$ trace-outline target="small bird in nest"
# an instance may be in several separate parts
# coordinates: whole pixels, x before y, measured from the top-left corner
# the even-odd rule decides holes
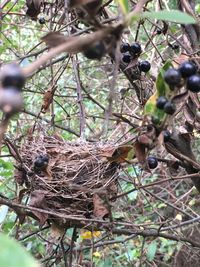
[[[49,159],[48,155],[39,155],[35,158],[34,165],[34,172],[36,173],[40,173],[41,171],[45,173],[49,179],[50,181],[52,177],[51,174],[51,173],[48,167]]]

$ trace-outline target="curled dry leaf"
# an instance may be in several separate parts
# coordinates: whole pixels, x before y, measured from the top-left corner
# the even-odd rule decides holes
[[[53,92],[50,90],[49,90],[45,92],[43,97],[42,112],[44,113],[48,111],[49,107],[53,100]]]
[[[109,212],[103,199],[99,197],[99,195],[98,194],[94,194],[93,198],[93,202],[94,208],[93,213],[95,217],[103,218],[109,214]]]
[[[143,164],[145,162],[146,158],[146,154],[145,147],[144,145],[139,143],[137,140],[134,144],[135,154],[138,161],[138,162]]]
[[[30,206],[42,209],[46,209],[47,207],[45,196],[44,192],[40,190],[36,190],[32,192],[30,198],[30,202],[29,204]],[[48,214],[47,214],[40,212],[36,211],[32,211],[32,212],[38,219],[40,223],[40,225],[43,225],[46,221],[48,218]]]
[[[131,69],[136,66],[137,66],[138,62],[138,58],[136,58],[132,60],[131,61],[128,65],[124,70],[125,71],[129,69]]]
[[[131,160],[134,156],[134,150],[132,145],[123,145],[125,146],[120,146],[116,148],[109,148],[101,153],[101,156],[106,157],[109,162],[123,163],[124,162],[128,160]]]

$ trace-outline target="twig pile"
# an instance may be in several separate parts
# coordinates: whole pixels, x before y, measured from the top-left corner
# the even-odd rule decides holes
[[[74,143],[66,142],[56,136],[38,135],[39,136],[28,138],[19,151],[23,162],[22,167],[26,174],[26,179],[22,181],[22,171],[16,172],[15,177],[18,182],[25,182],[26,186],[29,190],[30,194],[30,198],[29,205],[42,209],[58,212],[66,215],[79,216],[87,218],[98,217],[103,218],[109,214],[108,199],[117,193],[117,187],[116,183],[118,176],[118,170],[119,164],[107,158],[107,154],[115,150],[115,147],[111,145],[105,145],[98,143],[79,142]],[[34,165],[37,157],[42,155],[47,155],[49,159],[48,164],[45,169],[38,170]],[[48,219],[56,219],[37,212],[33,212],[42,225]]]

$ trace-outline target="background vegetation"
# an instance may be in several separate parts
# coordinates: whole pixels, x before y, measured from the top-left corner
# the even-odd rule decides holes
[[[10,119],[1,149],[0,162],[0,218],[1,232],[17,240],[40,262],[41,266],[95,266],[99,267],[116,266],[199,266],[200,258],[200,248],[198,223],[200,218],[198,184],[194,186],[191,177],[199,178],[199,114],[200,106],[198,94],[188,93],[184,87],[178,91],[175,101],[177,106],[175,114],[164,119],[160,114],[158,118],[164,125],[157,124],[152,119],[154,111],[147,114],[144,111],[148,104],[155,107],[155,101],[150,97],[164,85],[163,76],[158,79],[158,74],[162,72],[167,61],[177,67],[185,60],[193,60],[199,68],[199,23],[200,1],[177,1],[169,0],[147,1],[95,1],[91,9],[85,8],[86,1],[46,1],[34,0],[25,2],[20,0],[14,1],[6,0],[1,3],[0,16],[0,65],[15,62],[19,63],[27,78],[23,91],[24,108]],[[60,136],[63,140],[83,144],[89,142],[114,145],[129,144],[133,147],[133,155],[120,161],[121,155],[116,159],[122,164],[118,171],[117,198],[109,203],[113,216],[105,218],[92,216],[87,224],[82,229],[74,225],[61,229],[47,221],[42,226],[39,221],[28,216],[22,219],[19,215],[19,209],[24,212],[28,206],[30,194],[26,194],[26,185],[20,186],[16,180],[16,160],[13,156],[9,144],[19,150],[31,132],[33,136],[37,133]],[[95,41],[97,30],[104,32],[102,39],[106,47],[106,52],[101,60],[91,60],[84,56],[84,52],[91,44],[82,45],[82,36],[93,36]],[[143,51],[136,60],[129,66],[121,60],[120,45],[125,42],[140,42]],[[139,137],[147,131],[146,127],[151,124],[159,129],[159,133],[148,147],[145,154],[135,146]],[[175,150],[166,147],[161,132],[167,128],[172,133],[188,137],[190,141],[181,143],[182,138],[176,139]],[[139,71],[137,63],[142,60],[148,60],[151,64],[151,71],[144,73]],[[158,167],[150,170],[146,160],[149,154],[158,157]],[[53,57],[49,57],[49,52],[68,41],[70,46]],[[105,34],[105,30],[111,26],[117,29],[117,34]],[[187,148],[190,143],[195,156],[191,164],[191,155]],[[77,37],[75,47],[70,47],[71,39],[65,37]],[[35,67],[34,62],[38,62],[45,54],[47,58]],[[174,9],[185,12],[183,16],[173,12]],[[171,12],[165,14],[153,12],[163,10]],[[196,20],[196,24],[190,24],[191,17]],[[25,262],[21,267],[33,265]],[[62,34],[49,36],[50,32]],[[116,27],[121,23],[123,31]],[[161,83],[161,87],[156,84],[156,79]],[[7,242],[2,237],[2,245]],[[177,156],[176,152],[187,157]],[[193,169],[188,172],[190,163]],[[14,252],[16,248],[7,247]],[[143,16],[142,12],[150,12]]]

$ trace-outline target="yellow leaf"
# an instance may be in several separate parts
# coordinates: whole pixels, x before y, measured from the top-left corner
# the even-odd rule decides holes
[[[99,231],[92,231],[94,232],[88,231],[84,231],[83,233],[82,231],[81,238],[84,239],[92,239],[92,238],[101,236],[101,232]]]
[[[94,252],[93,255],[95,257],[100,258],[101,256],[102,255],[98,252]]]
[[[182,221],[182,215],[181,214],[177,214],[175,218],[176,219],[180,221]]]

